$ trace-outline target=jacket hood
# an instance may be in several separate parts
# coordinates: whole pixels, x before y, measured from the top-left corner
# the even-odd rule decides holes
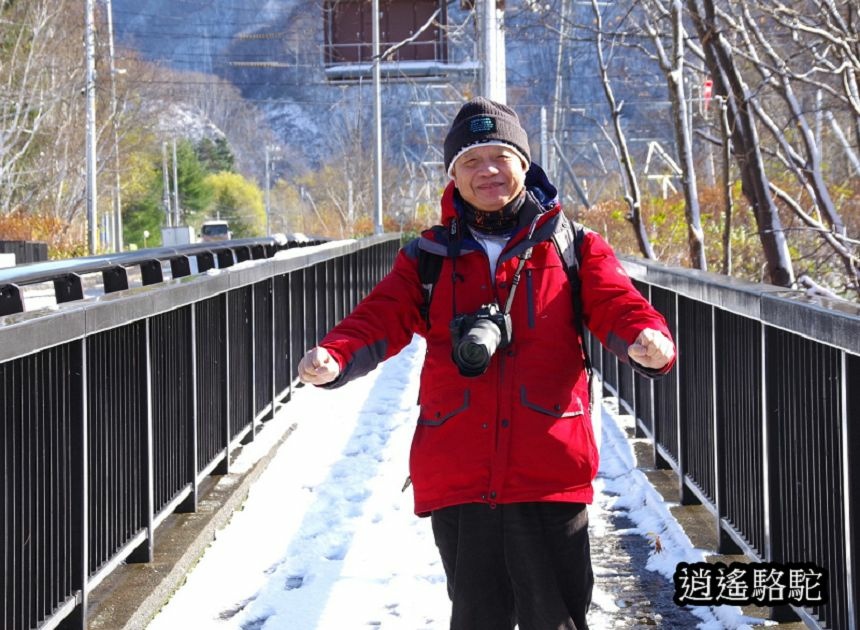
[[[537,199],[546,210],[558,205],[558,193],[556,188],[549,180],[546,174],[540,166],[533,162],[526,173],[525,184],[526,189],[534,194]],[[447,225],[453,217],[462,215],[462,209],[456,201],[454,194],[455,187],[453,179],[447,186],[442,196],[441,203],[441,224]]]

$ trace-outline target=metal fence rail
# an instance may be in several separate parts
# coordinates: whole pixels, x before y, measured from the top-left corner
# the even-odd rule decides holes
[[[860,306],[842,303],[821,304],[798,293],[689,270],[669,269],[653,262],[623,261],[638,287],[666,317],[677,344],[678,364],[670,375],[653,383],[637,375],[632,391],[615,356],[603,352],[601,369],[606,383],[637,416],[637,432],[652,439],[658,467],[671,467],[678,475],[682,503],[702,503],[712,512],[722,554],[741,550],[759,562],[790,564],[809,563],[825,570],[827,578],[823,601],[773,607],[774,619],[790,618],[795,614],[811,627],[858,630],[860,621],[860,458],[850,455],[860,447]]]
[[[400,244],[396,236],[378,236],[360,241],[322,244],[274,256],[255,243],[190,254],[167,250],[160,256],[89,259],[72,271],[53,264],[0,277],[0,306],[9,314],[0,318],[0,467],[5,471],[0,498],[1,627],[9,628],[85,627],[87,594],[122,562],[146,562],[152,559],[155,529],[171,512],[196,510],[199,483],[209,474],[229,472],[231,450],[254,435],[292,391],[298,357],[361,299],[389,268]],[[57,272],[58,308],[24,313],[20,285],[44,280]],[[81,300],[81,273],[103,272],[106,288],[118,290],[97,300]],[[128,265],[146,267],[144,286],[128,289]],[[190,255],[195,256],[198,272],[218,267],[219,273],[191,275]],[[165,263],[174,270],[172,281],[157,280]]]

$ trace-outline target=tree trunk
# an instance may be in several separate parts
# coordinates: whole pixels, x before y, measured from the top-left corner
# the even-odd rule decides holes
[[[621,167],[627,193],[625,199],[629,208],[627,219],[632,225],[641,254],[647,259],[657,259],[647,234],[641,215],[641,194],[624,133],[620,123],[622,104],[617,104],[608,75],[607,67],[602,50],[602,19],[597,0],[591,0],[596,22],[596,48],[602,85],[612,117],[615,137],[617,141],[616,156]]]
[[[757,224],[766,262],[768,278],[772,284],[789,287],[794,284],[794,272],[786,240],[776,206],[770,193],[769,183],[759,145],[759,140],[752,114],[749,110],[748,92],[739,71],[734,62],[731,48],[720,33],[715,22],[715,12],[713,0],[702,0],[702,6],[695,0],[685,0],[703,48],[707,65],[712,74],[716,93],[727,97],[730,120],[734,121],[732,138],[733,146],[741,177],[743,191],[751,205]]]
[[[698,194],[696,172],[693,156],[690,114],[684,86],[684,54],[685,50],[681,0],[671,0],[672,40],[672,56],[670,60],[663,44],[661,32],[649,19],[646,26],[656,48],[657,59],[666,79],[672,110],[674,135],[682,176],[682,187],[684,195],[690,259],[692,267],[702,270],[707,270],[707,263]]]
[[[723,274],[732,275],[732,250],[731,235],[733,215],[733,199],[731,187],[731,157],[732,153],[731,140],[731,133],[729,125],[727,99],[722,97],[719,98],[722,138],[722,187],[725,199],[723,242]]]

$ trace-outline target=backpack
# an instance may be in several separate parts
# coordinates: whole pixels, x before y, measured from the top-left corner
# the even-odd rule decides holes
[[[574,309],[574,324],[582,342],[585,367],[591,384],[593,377],[592,363],[585,343],[584,326],[582,316],[581,282],[578,271],[581,263],[581,249],[585,234],[585,228],[581,224],[573,223],[561,214],[562,229],[554,231],[552,239],[566,270],[571,289]],[[441,272],[444,256],[418,249],[417,269],[423,292],[424,300],[419,309],[429,329],[429,312],[434,288]]]

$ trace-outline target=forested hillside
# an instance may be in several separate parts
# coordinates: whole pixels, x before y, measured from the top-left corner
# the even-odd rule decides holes
[[[532,140],[532,152],[559,185],[566,208],[606,235],[620,251],[679,264],[857,299],[860,167],[860,19],[854,1],[744,2],[733,0],[640,0],[628,3],[513,0],[504,4],[508,102],[520,111]],[[124,244],[157,244],[168,206],[191,226],[215,215],[233,219],[240,235],[265,231],[264,191],[269,170],[271,229],[342,237],[372,230],[372,92],[369,80],[331,81],[323,59],[326,1],[112,0],[115,52],[111,55],[107,3],[99,2],[96,16],[98,201],[102,231],[106,235],[119,206],[124,220]],[[0,80],[0,237],[49,239],[55,256],[83,253],[85,244],[84,3],[67,0],[7,0],[1,4]],[[413,230],[436,220],[436,199],[445,179],[436,161],[445,126],[462,100],[478,92],[480,76],[472,70],[429,79],[401,76],[383,85],[384,206],[387,228]],[[451,62],[480,61],[479,22],[467,1],[446,4],[444,27]],[[171,179],[174,143],[179,181]]]

